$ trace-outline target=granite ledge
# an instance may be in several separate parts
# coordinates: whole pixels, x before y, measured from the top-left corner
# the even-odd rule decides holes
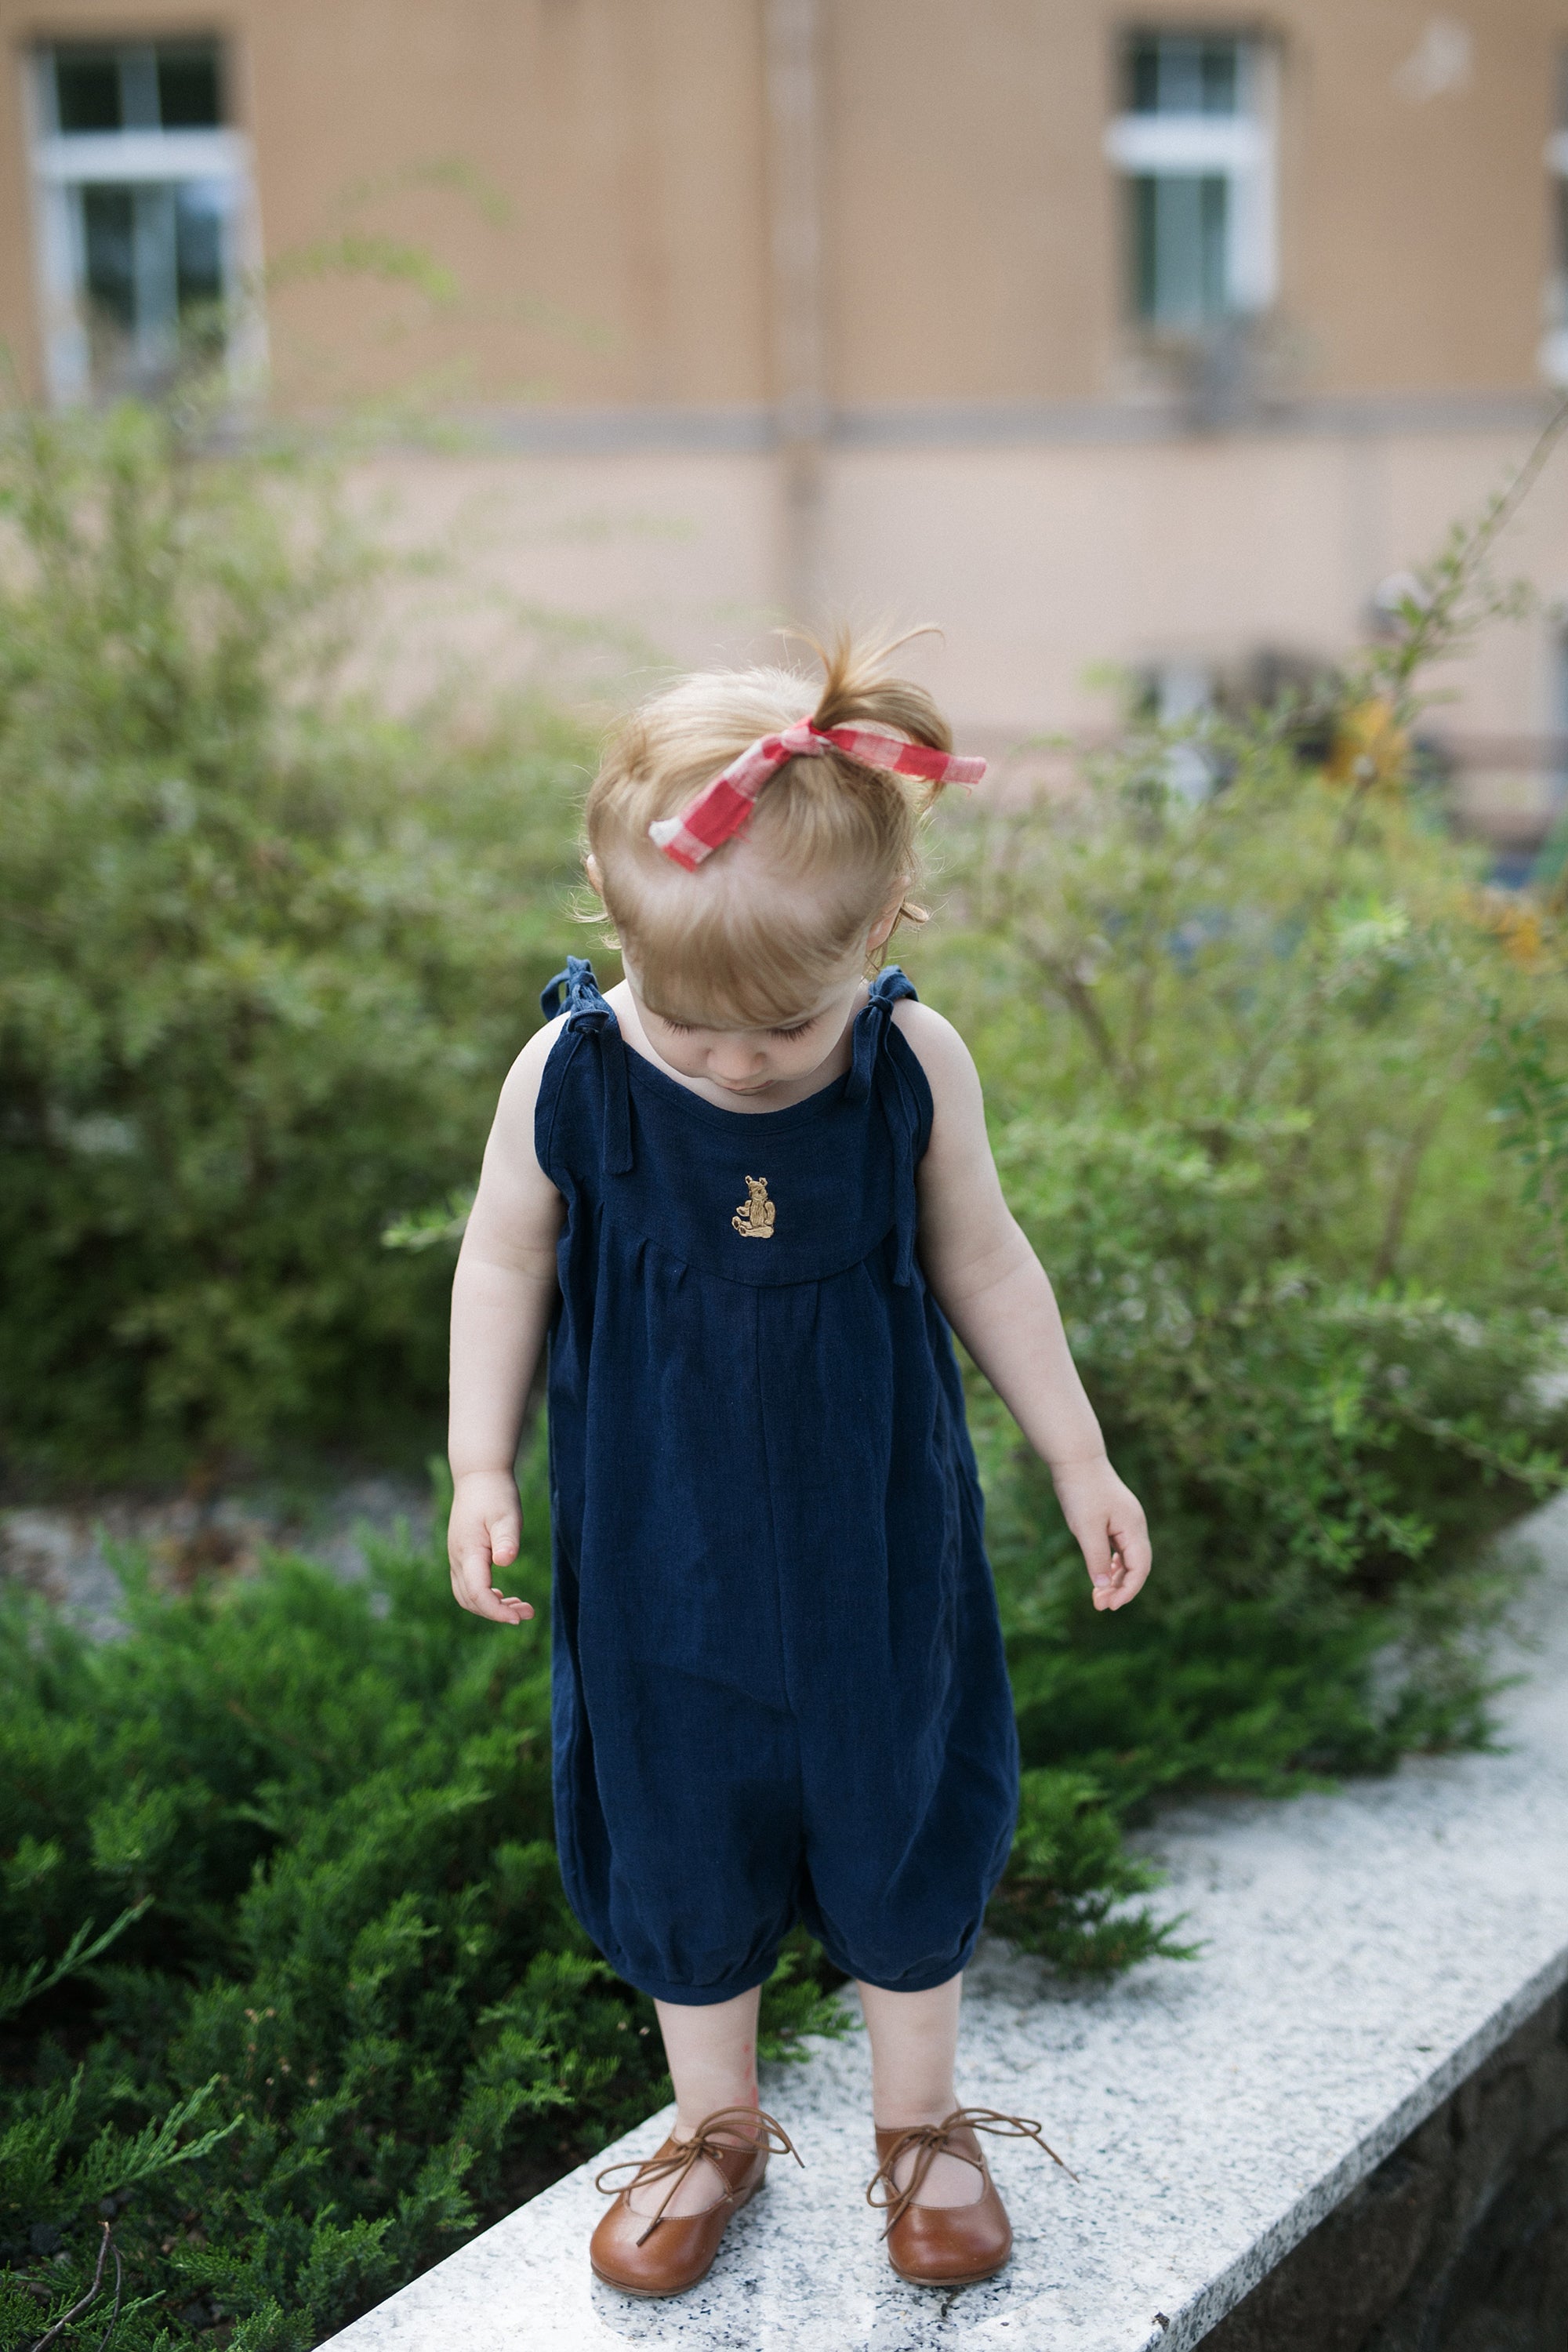
[[[1016,2224],[1015,2261],[997,2281],[944,2295],[908,2288],[889,2271],[862,2192],[870,2171],[868,2071],[862,2032],[816,2045],[807,2064],[771,2070],[763,2096],[796,2138],[808,2170],[778,2166],[766,2193],[731,2228],[708,2280],[679,2303],[636,2303],[592,2281],[584,2244],[600,2206],[587,2167],[559,2182],[331,2340],[337,2352],[594,2352],[633,2344],[702,2352],[917,2352],[967,2346],[1007,2352],[1184,2352],[1200,2340],[1568,1979],[1568,1496],[1523,1529],[1546,1563],[1532,1600],[1532,1638],[1503,1706],[1500,1752],[1407,1762],[1394,1776],[1283,1803],[1205,1801],[1166,1816],[1152,1843],[1204,1949],[1194,1963],[1152,1962],[1111,1987],[1069,1990],[1004,1946],[983,1947],[968,1982],[961,2095],[1038,2118],[1079,2185],[1018,2144],[997,2144],[994,2168]],[[595,2160],[647,2152],[667,2128],[659,2115]]]

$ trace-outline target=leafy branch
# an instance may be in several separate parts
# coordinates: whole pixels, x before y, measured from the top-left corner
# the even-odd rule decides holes
[[[9,2018],[71,1976],[80,1973],[102,1954],[146,1911],[153,1898],[149,1895],[121,1914],[109,1927],[94,1937],[91,1921],[78,1927],[62,1956],[51,1965],[46,1958],[35,1962],[26,1970],[0,1970],[0,2021]]]
[[[1391,702],[1395,723],[1405,728],[1417,717],[1422,701],[1413,689],[1420,673],[1462,650],[1487,622],[1499,617],[1519,617],[1528,607],[1531,593],[1522,583],[1493,584],[1489,571],[1491,556],[1568,428],[1568,394],[1557,404],[1511,479],[1489,499],[1474,522],[1456,524],[1437,553],[1414,573],[1408,590],[1394,605],[1395,633],[1390,645],[1371,648],[1349,682],[1366,695],[1382,695]]]

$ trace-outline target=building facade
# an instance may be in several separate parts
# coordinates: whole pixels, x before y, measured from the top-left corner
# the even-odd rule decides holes
[[[638,661],[703,659],[756,644],[780,614],[873,614],[945,625],[936,676],[958,719],[994,736],[1100,726],[1130,677],[1167,710],[1187,709],[1247,665],[1331,659],[1363,629],[1378,592],[1507,477],[1567,380],[1568,0],[1276,0],[1262,12],[1058,0],[236,0],[219,13],[184,0],[0,0],[0,331],[29,391],[65,403],[157,381],[184,343],[222,350],[238,396],[306,414],[398,400],[465,421],[461,443],[379,459],[416,528],[458,534],[476,582],[470,640],[499,660],[530,613],[595,623]],[[1470,798],[1495,830],[1539,831],[1567,762],[1568,669],[1555,600],[1568,593],[1568,457],[1533,493],[1500,559],[1540,588],[1536,616],[1486,640],[1442,715]]]

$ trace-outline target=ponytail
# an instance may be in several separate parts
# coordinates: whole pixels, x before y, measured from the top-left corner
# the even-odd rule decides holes
[[[904,637],[858,642],[847,627],[840,626],[826,646],[811,637],[805,638],[823,665],[824,680],[810,724],[818,730],[860,726],[881,732],[900,733],[911,741],[946,753],[952,750],[952,732],[927,690],[916,682],[893,674],[889,667],[893,654],[908,640]],[[945,785],[946,778],[929,782],[924,801],[928,807]]]

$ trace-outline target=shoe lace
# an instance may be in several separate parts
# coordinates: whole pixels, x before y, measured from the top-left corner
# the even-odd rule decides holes
[[[699,2163],[711,2160],[726,2184],[723,2195],[715,2203],[731,2202],[734,2194],[717,2156],[721,2152],[788,2154],[799,2164],[804,2164],[787,2133],[776,2119],[756,2107],[734,2107],[715,2112],[704,2119],[689,2140],[677,2141],[672,2149],[647,2158],[622,2160],[596,2174],[594,2186],[603,2193],[614,2196],[661,2179],[668,2183],[660,2204],[636,2242],[638,2246],[644,2244],[665,2217],[668,2203]],[[614,2178],[622,2173],[632,2176],[623,2182]],[[721,2137],[727,2128],[732,2137]]]
[[[999,2137],[1033,2139],[1075,2182],[1079,2178],[1044,2140],[1037,2121],[976,2106],[954,2111],[939,2123],[913,2126],[900,2134],[883,2158],[866,2192],[867,2202],[889,2215],[882,2234],[885,2239],[914,2201],[938,2155],[947,2154],[972,2166],[985,2178],[984,2158],[951,2144],[952,2135],[962,2127]],[[912,2151],[915,2158],[908,2183],[900,2189],[894,2177],[898,2164]]]

